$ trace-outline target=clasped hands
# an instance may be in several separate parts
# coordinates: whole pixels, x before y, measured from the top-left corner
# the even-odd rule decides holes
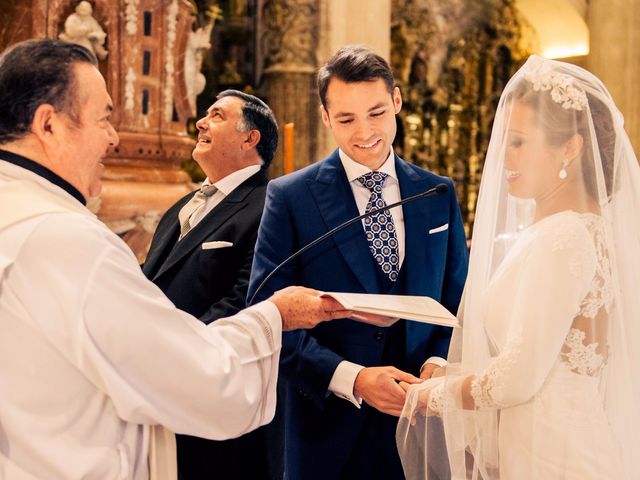
[[[362,369],[357,375],[354,386],[354,394],[376,409],[384,413],[400,417],[405,403],[407,392],[410,386],[424,381],[431,378],[436,374],[441,374],[445,370],[434,363],[428,363],[422,368],[420,378],[391,366],[369,367]]]
[[[393,323],[397,319],[373,314],[356,313],[344,307],[336,300],[330,297],[324,296],[319,291],[305,287],[291,286],[278,291],[268,299],[279,309],[282,319],[284,331],[306,328],[312,328],[321,322],[339,318],[352,318],[376,325],[387,326]],[[381,412],[400,417],[405,403],[407,391],[411,385],[422,382],[435,376],[444,374],[444,369],[435,364],[428,363],[421,369],[420,378],[391,366],[371,367],[365,367],[358,373],[354,385],[354,394]],[[425,413],[428,400],[428,396],[424,403]]]

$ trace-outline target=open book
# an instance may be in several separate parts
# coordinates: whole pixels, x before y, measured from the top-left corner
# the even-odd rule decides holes
[[[365,315],[351,317],[356,320],[379,325],[392,325],[398,318],[439,325],[453,327],[460,327],[459,323],[456,317],[449,312],[445,307],[432,298],[424,296],[389,295],[377,294],[362,294],[338,292],[323,292],[324,296],[332,297],[346,308],[356,313],[371,314],[388,317],[388,321],[378,318],[372,318]]]

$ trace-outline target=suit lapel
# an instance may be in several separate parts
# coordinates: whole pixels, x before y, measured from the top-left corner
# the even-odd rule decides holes
[[[405,290],[402,294],[411,295],[417,295],[424,294],[428,282],[436,282],[440,274],[435,269],[438,262],[431,256],[443,254],[441,250],[435,251],[429,248],[429,236],[427,230],[429,219],[433,216],[438,203],[437,198],[428,197],[408,203],[403,206],[403,212],[405,231],[405,256],[403,264],[405,269]],[[419,175],[408,165],[396,158],[396,170],[400,186],[401,197],[403,198],[423,192],[435,185],[433,181]],[[424,350],[423,339],[432,326],[415,322],[406,322],[406,358],[411,362],[422,362],[424,358]]]
[[[184,197],[171,207],[165,214],[157,229],[143,267],[143,271],[148,278],[152,278],[159,267],[166,258],[173,247],[179,235],[178,211],[190,200],[195,193],[195,191]]]
[[[430,276],[435,273],[428,271],[434,263],[426,259],[428,249],[424,246],[428,240],[427,230],[428,220],[432,214],[435,198],[427,198],[407,203],[403,206],[403,212],[405,232],[405,252],[404,265],[406,269],[406,280],[408,286],[417,285],[426,278],[436,278]],[[433,186],[432,181],[419,175],[396,156],[396,172],[399,180],[401,199],[423,192]]]
[[[195,249],[200,248],[202,243],[246,205],[245,201],[250,192],[254,190],[257,186],[262,185],[267,182],[266,172],[261,170],[248,179],[235,189],[208,213],[182,240],[178,241],[174,248],[168,255],[165,261],[158,271],[154,278],[158,277]],[[175,223],[177,229],[177,213]]]
[[[359,214],[350,186],[336,150],[323,164],[314,180],[308,180],[310,190],[315,199],[327,229],[332,229]],[[378,288],[375,268],[361,222],[357,222],[334,235],[333,240],[338,250],[363,287],[366,292],[373,293],[377,292]]]

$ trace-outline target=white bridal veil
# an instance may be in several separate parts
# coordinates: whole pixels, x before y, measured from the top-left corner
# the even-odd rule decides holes
[[[411,387],[397,431],[398,447],[408,479],[469,478],[473,479],[638,478],[636,454],[640,439],[640,170],[620,114],[605,86],[594,76],[580,67],[532,56],[508,83],[499,102],[483,172],[472,242],[469,273],[458,316],[463,327],[454,331],[445,375]]]

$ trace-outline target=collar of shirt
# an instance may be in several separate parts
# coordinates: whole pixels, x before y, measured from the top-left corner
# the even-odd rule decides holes
[[[246,180],[256,173],[261,169],[261,165],[250,165],[234,172],[218,181],[213,184],[219,191],[215,193],[221,192],[223,196],[227,196],[236,188]],[[203,185],[210,185],[212,184],[207,177],[203,183]]]
[[[347,178],[350,183],[354,181],[361,176],[372,171],[370,168],[355,161],[349,157],[346,153],[339,149],[339,153],[340,159],[346,174]],[[395,157],[392,147],[388,156],[382,166],[377,171],[388,174],[394,181],[397,185],[398,180],[395,167]],[[361,186],[360,182],[355,182]]]
[[[0,149],[0,159],[29,171],[47,181],[60,188],[84,205],[86,206],[86,201],[82,194],[77,189],[64,179],[49,169],[40,164],[21,155],[15,153]]]
[[[363,165],[356,162],[350,158],[341,150],[339,150],[340,159],[344,169],[356,203],[357,208],[360,214],[364,213],[371,195],[369,190],[357,180],[358,177],[371,171],[371,169]],[[378,171],[388,174],[390,178],[385,182],[382,191],[382,196],[387,205],[394,203],[400,200],[400,186],[395,167],[395,156],[392,148],[390,154]],[[402,208],[397,207],[390,210],[391,215],[395,225],[399,251],[400,261],[401,265],[403,262],[405,253],[404,238],[404,218]]]
[[[190,222],[192,229],[198,223],[230,194],[241,184],[256,173],[261,169],[261,165],[252,165],[236,171],[213,184],[218,190],[212,196],[206,199],[206,204],[191,215]],[[212,184],[208,178],[206,178],[202,185],[204,186]]]

